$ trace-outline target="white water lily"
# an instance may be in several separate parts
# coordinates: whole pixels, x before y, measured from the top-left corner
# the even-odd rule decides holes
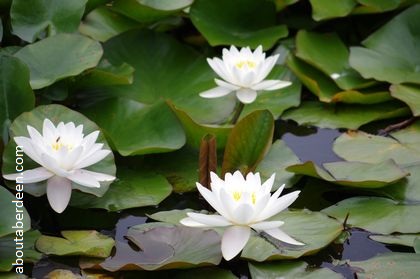
[[[257,91],[266,90],[276,90],[291,85],[291,82],[278,80],[264,80],[274,67],[279,56],[279,54],[266,58],[261,45],[253,52],[248,46],[239,50],[234,46],[230,46],[230,50],[223,48],[223,55],[222,59],[216,57],[212,59],[207,59],[210,66],[223,80],[215,79],[215,81],[218,86],[212,89],[200,93],[200,96],[206,98],[215,98],[224,96],[232,92],[236,92],[236,96],[242,103],[247,104],[254,102],[257,97]]]
[[[254,174],[250,173],[244,178],[238,170],[235,174],[226,173],[224,181],[218,177],[215,173],[211,172],[211,191],[197,183],[197,187],[200,193],[206,200],[220,215],[210,215],[191,212],[187,213],[188,217],[181,220],[181,224],[192,227],[223,227],[228,226],[223,235],[221,246],[223,257],[227,260],[234,258],[244,248],[250,237],[251,228],[258,232],[262,231],[279,240],[290,244],[299,245],[305,245],[297,241],[278,228],[285,223],[281,221],[265,221],[285,209],[295,201],[301,191],[295,191],[281,197],[279,197],[284,187],[284,184],[271,196],[271,191],[275,177],[275,173],[262,185],[259,173]]]
[[[100,181],[113,181],[115,177],[107,174],[95,172],[83,169],[99,162],[112,152],[109,150],[104,150],[102,143],[96,143],[100,131],[95,131],[84,137],[83,130],[83,124],[76,127],[73,122],[66,123],[60,122],[56,127],[49,119],[45,119],[43,123],[42,135],[34,128],[28,125],[27,129],[30,137],[19,136],[14,138],[16,144],[22,147],[25,154],[42,167],[24,171],[22,173],[2,175],[5,179],[14,180],[18,177],[23,177],[22,183],[35,183],[47,180],[47,189],[46,189],[48,200],[51,206],[56,212],[60,213],[64,211],[68,204],[71,196],[72,186],[72,182],[88,187],[100,187]]]

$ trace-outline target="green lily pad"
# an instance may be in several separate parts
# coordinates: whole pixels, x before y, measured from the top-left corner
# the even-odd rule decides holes
[[[14,57],[6,56],[0,56],[0,131],[1,135],[8,135],[7,130],[9,128],[7,124],[14,120],[19,115],[23,112],[30,110],[34,107],[35,101],[35,97],[29,84],[29,70],[24,64]]]
[[[215,136],[217,145],[217,149],[223,149],[225,146],[229,135],[232,129],[232,125],[227,125],[223,126],[219,125],[203,124],[198,123],[191,118],[186,112],[172,105],[171,107],[177,116],[181,123],[184,129],[186,136],[186,141],[187,145],[194,148],[199,149],[202,138],[208,134]]]
[[[109,189],[104,196],[98,198],[91,195],[86,195],[82,193],[74,193],[71,200],[70,205],[83,208],[101,208],[106,209],[109,211],[117,211],[129,208],[148,206],[156,206],[171,194],[172,188],[168,181],[162,176],[151,173],[147,173],[126,169],[122,169],[120,168],[117,174],[118,180],[111,184]]]
[[[342,0],[338,1],[334,0],[310,0],[312,8],[312,17],[317,21],[319,21],[339,17],[344,17],[351,13],[352,9],[358,4],[353,0]]]
[[[211,100],[202,98],[197,94],[216,85],[213,80],[214,75],[204,58],[192,49],[176,41],[167,35],[143,30],[136,30],[127,32],[108,41],[105,45],[105,55],[112,65],[127,63],[135,69],[133,84],[128,85],[100,87],[101,95],[96,94],[85,101],[92,104],[82,111],[97,122],[105,131],[118,151],[124,156],[130,155],[172,151],[181,148],[185,143],[186,139],[182,127],[177,118],[163,100],[170,100],[176,107],[185,112],[198,123],[217,123],[226,119],[230,114],[235,104],[235,100],[229,96]],[[99,99],[110,98],[102,101],[96,101]],[[165,63],[156,63],[156,61],[165,61]]]
[[[386,137],[373,135],[360,131],[351,131],[344,133],[335,140],[333,147],[334,152],[339,156],[348,161],[355,161],[371,163],[378,163],[392,158],[397,164],[411,164],[420,162],[420,147],[419,143],[420,139],[420,122],[417,122],[402,130],[390,134],[390,137]],[[358,150],[358,152],[353,151]]]
[[[351,261],[349,264],[356,272],[358,278],[362,279],[375,278],[391,279],[392,278],[415,278],[418,276],[419,268],[418,264],[420,260],[420,255],[411,253],[400,253],[394,252],[392,253],[387,253],[378,255],[368,260],[356,262]]]
[[[289,235],[301,242],[306,244],[302,246],[294,246],[284,245],[272,238],[270,242],[259,236],[251,236],[240,257],[260,262],[268,260],[283,259],[292,259],[313,254],[329,244],[340,234],[343,228],[341,223],[319,212],[312,212],[308,210],[298,210],[296,211],[284,211],[273,217],[269,220],[279,220],[284,221],[284,225],[280,227]]]
[[[82,22],[79,27],[79,32],[84,35],[88,36],[100,42],[104,42],[113,37],[128,30],[141,26],[141,24],[131,19],[124,16],[113,11],[108,7],[104,6],[100,6],[89,13]]]
[[[341,275],[327,268],[310,268],[307,262],[301,261],[283,261],[285,262],[261,263],[248,263],[252,279],[276,279],[280,278],[297,279],[326,279],[324,278],[332,279],[336,279],[345,278]]]
[[[420,237],[420,234],[398,234],[394,235],[370,235],[369,238],[375,241],[387,244],[398,245],[406,246],[410,247],[414,247],[414,243],[416,239],[416,238]]]
[[[20,206],[24,202],[18,202],[22,199],[19,199],[22,193],[19,194],[19,196],[15,196],[2,186],[0,186],[0,212],[2,212],[2,216],[0,218],[0,237],[2,237],[15,232],[18,229],[12,228],[13,226],[18,227],[23,227],[18,230],[26,231],[30,229],[31,225],[31,220],[29,215],[25,208]],[[15,212],[18,210],[23,212]],[[18,201],[15,203],[12,201]]]
[[[102,55],[102,48],[100,43],[86,37],[76,34],[59,34],[47,38],[33,44],[28,45],[22,48],[13,55],[20,59],[29,67],[30,73],[30,84],[33,89],[39,89],[52,84],[58,80],[68,77],[77,75],[87,69],[95,67],[98,63]]]
[[[84,11],[87,0],[62,1],[58,0],[47,1],[43,0],[13,0],[10,13],[13,33],[25,41],[32,42],[39,38],[54,35],[58,33],[72,33],[76,31],[78,27]]]
[[[192,0],[116,0],[112,6],[112,10],[117,12],[140,23],[151,23],[158,20],[162,19],[183,9],[189,6],[192,2]]]
[[[283,25],[276,25],[276,7],[272,1],[247,0],[230,0],[232,1],[216,0],[209,1],[203,0],[195,0],[190,10],[190,17],[194,25],[212,46],[223,45],[233,45],[241,47],[250,46],[248,47],[255,48],[262,44],[264,49],[270,49],[279,39],[288,36],[287,26]]]
[[[399,7],[404,1],[405,0],[358,0],[356,1],[361,4],[361,6],[356,7],[354,11],[353,12],[354,14],[375,13],[383,12],[393,10]]]
[[[388,160],[381,163],[375,164],[356,162],[335,162],[323,164],[323,168],[317,166],[314,162],[310,161],[304,163],[289,166],[286,170],[299,174],[306,175],[325,180],[339,185],[364,188],[379,188],[393,183],[405,177],[410,174],[400,169],[393,160]]]
[[[142,250],[134,251],[130,246],[126,245],[117,246],[115,255],[105,260],[100,266],[105,269],[110,271],[114,271],[122,269],[138,269],[149,270],[192,267],[198,265],[217,265],[221,262],[220,238],[219,234],[213,230],[205,229],[190,228],[162,223],[150,223],[136,226],[130,228],[126,237],[136,246]]]
[[[406,116],[410,114],[410,112],[408,108],[394,102],[390,102],[368,106],[339,104],[335,105],[329,104],[323,104],[319,102],[307,101],[308,102],[303,102],[299,108],[288,110],[282,116],[282,118],[294,120],[301,125],[311,125],[323,128],[340,128],[357,129],[363,125],[373,121]]]
[[[418,183],[420,180],[420,164],[404,167],[404,171],[408,172],[410,175],[401,180],[396,183],[382,188],[376,189],[376,192],[380,194],[393,199],[394,200],[406,203],[420,202],[420,184]]]
[[[43,253],[49,255],[67,256],[74,255],[79,255],[91,257],[104,258],[109,256],[114,245],[114,240],[110,237],[101,234],[96,231],[62,231],[61,233],[64,238],[43,235],[39,237],[36,243],[36,248]]]
[[[282,65],[276,65],[271,72],[267,78],[268,79],[276,79],[290,81],[292,82],[292,85],[278,90],[268,91],[264,91],[258,92],[258,96],[256,100],[252,103],[245,106],[243,111],[241,114],[241,118],[253,112],[253,111],[266,109],[270,111],[276,120],[286,109],[299,106],[300,102],[300,98],[302,86],[299,80],[288,68]]]
[[[237,123],[230,134],[227,142],[223,159],[222,173],[231,172],[238,170],[245,174],[249,172],[254,171],[258,164],[264,157],[271,145],[274,131],[274,120],[272,114],[266,110],[260,110],[248,115]]]
[[[334,80],[335,83],[343,90],[362,88],[373,83],[360,77],[360,74],[350,67],[348,60],[349,60],[349,51],[347,47],[335,33],[327,34],[322,34],[300,30],[296,37],[296,47],[297,49],[296,56],[302,59],[313,66],[317,68]]]
[[[22,242],[21,239],[23,238],[23,249],[22,248],[23,256],[22,258],[24,263],[32,263],[37,261],[41,259],[42,254],[38,252],[35,248],[35,242],[41,234],[38,231],[32,230],[24,233],[23,237],[14,233],[8,235],[0,238],[0,272],[9,271],[17,267],[21,267],[21,265],[12,266],[13,263],[18,263],[16,253]],[[18,240],[15,242],[15,238]]]
[[[288,166],[300,163],[299,159],[287,145],[281,140],[276,140],[272,145],[266,156],[263,159],[258,165],[255,171],[260,173],[262,180],[267,180],[273,173],[277,173],[276,174],[273,190],[277,189],[279,187],[283,184],[288,188],[293,186],[300,178],[300,176],[286,170]]]
[[[374,87],[357,90],[343,90],[337,86],[333,79],[314,67],[299,59],[292,55],[290,55],[287,60],[287,65],[308,89],[319,98],[320,101],[328,103],[338,103],[338,102],[354,104],[373,104],[380,103],[392,100],[392,98],[388,90],[380,87]],[[373,83],[366,81],[365,86]]]
[[[403,205],[389,199],[376,197],[354,197],[342,201],[321,211],[343,222],[348,214],[347,225],[360,228],[376,233],[385,234],[390,234],[395,232],[404,233],[416,233],[420,232],[420,224],[417,220],[420,213],[420,205],[415,204],[411,205]]]
[[[416,85],[400,84],[395,84],[397,85],[393,85],[390,87],[391,93],[391,95],[395,98],[400,100],[406,103],[410,108],[414,116],[420,116],[420,86]]]
[[[37,131],[42,131],[44,118],[48,118],[56,125],[60,122],[73,122],[77,125],[83,124],[83,132],[85,136],[96,130],[100,130],[96,124],[88,119],[83,115],[64,106],[54,105],[37,106],[34,110],[22,114],[14,120],[10,128],[12,138],[15,136],[24,136],[28,137],[27,125],[34,127]],[[14,141],[10,141],[6,146],[3,156],[2,174],[7,174],[16,173],[15,169],[16,165],[15,161],[16,157],[16,145]],[[86,169],[93,171],[115,176],[116,168],[113,154],[111,153],[98,163],[88,167]],[[79,185],[73,182],[71,187],[83,192],[92,194],[96,196],[103,196],[108,189],[110,182],[101,182],[101,187],[97,188],[87,187]],[[40,196],[46,194],[46,181],[42,181],[37,183],[25,184],[24,191],[35,196]],[[25,170],[31,169],[39,166],[24,154],[23,158],[25,166]],[[103,149],[110,149],[102,133],[100,133],[97,142],[104,144]],[[6,185],[14,189],[16,186],[9,181]]]
[[[175,225],[180,224],[180,220],[184,218],[188,217],[187,214],[189,212],[193,212],[193,210],[191,209],[184,209],[180,210],[176,209],[174,210],[166,211],[162,211],[158,212],[148,215],[148,217],[154,220]],[[206,211],[202,211],[199,213],[203,213],[204,214],[208,212]]]
[[[420,79],[420,58],[412,53],[420,53],[420,35],[418,26],[420,26],[420,18],[418,15],[420,11],[420,5],[414,5],[397,16],[363,41],[363,45],[367,48],[359,47],[352,47],[350,57],[350,65],[360,73],[364,78],[373,78],[377,80],[393,83],[413,82],[418,84]]]
[[[420,254],[420,237],[417,237],[414,241],[414,249],[417,254]]]

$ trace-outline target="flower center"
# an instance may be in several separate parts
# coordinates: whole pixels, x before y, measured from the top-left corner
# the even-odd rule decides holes
[[[242,193],[240,192],[233,192],[233,198],[235,201],[239,201],[241,199]]]
[[[243,60],[238,62],[234,65],[238,68],[241,69],[246,65],[248,68],[252,69],[256,67],[256,63],[254,61],[248,60]]]
[[[59,136],[56,140],[51,146],[53,150],[58,151],[62,148],[65,147],[69,150],[70,150],[74,147],[73,146],[72,144],[68,144],[64,143],[61,141],[61,137]]]

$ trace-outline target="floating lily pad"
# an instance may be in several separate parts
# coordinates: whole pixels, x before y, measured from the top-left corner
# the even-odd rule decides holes
[[[297,33],[296,40],[296,47],[297,49],[296,56],[319,69],[325,74],[334,80],[334,81],[340,88],[344,90],[362,88],[373,83],[360,77],[360,74],[350,67],[348,60],[349,60],[349,51],[347,47],[335,33],[325,34],[310,32],[302,30]]]
[[[37,106],[34,110],[22,114],[15,119],[10,128],[12,138],[15,136],[24,136],[28,137],[27,125],[34,127],[37,131],[42,131],[44,118],[49,118],[56,126],[60,122],[73,122],[77,125],[83,124],[83,134],[87,135],[94,131],[99,130],[98,126],[83,115],[64,106],[55,104],[53,105]],[[2,174],[8,174],[15,173],[16,145],[13,140],[6,145],[3,158]],[[111,153],[98,163],[88,167],[86,169],[93,171],[115,176],[116,168],[113,154]],[[72,188],[83,192],[92,194],[96,196],[102,196],[108,189],[110,182],[101,182],[101,187],[97,188],[82,186],[72,182]],[[35,196],[40,196],[46,194],[46,181],[35,183],[25,184],[24,191]],[[25,170],[31,169],[39,166],[24,154],[23,158],[25,166]],[[106,142],[103,133],[100,133],[97,142],[104,144],[103,149],[111,150]],[[15,185],[8,181],[7,184],[8,187],[15,188]]]
[[[308,210],[300,210],[296,211],[284,211],[273,217],[269,220],[280,220],[286,223],[281,228],[289,235],[301,242],[306,244],[302,246],[285,245],[273,238],[269,242],[265,239],[259,236],[251,236],[240,257],[261,262],[262,261],[278,259],[291,259],[298,258],[305,255],[310,255],[315,253],[333,241],[341,232],[343,228],[341,223],[319,212],[312,212]]]
[[[105,258],[109,256],[114,245],[114,240],[110,237],[101,234],[96,231],[62,231],[61,233],[64,238],[43,235],[39,237],[36,243],[36,248],[43,253],[49,255],[67,256],[74,255],[88,256],[89,257]]]
[[[300,179],[300,175],[296,175],[293,173],[286,170],[288,166],[300,163],[299,159],[287,145],[281,140],[276,140],[272,145],[268,153],[258,165],[255,172],[259,172],[263,180],[268,179],[274,173],[276,173],[275,181],[272,190],[275,190],[283,184],[285,184],[285,187],[291,187]]]
[[[353,0],[342,0],[338,1],[334,0],[310,0],[312,8],[312,17],[318,21],[333,18],[340,17],[344,17],[351,13],[351,12],[357,3]]]
[[[392,133],[390,137],[386,137],[373,135],[360,131],[351,131],[344,133],[335,140],[333,147],[334,152],[339,156],[348,161],[355,161],[371,163],[378,163],[392,158],[397,164],[412,164],[420,161],[420,122],[418,122],[402,130]]]
[[[347,225],[360,228],[376,233],[389,234],[396,232],[403,233],[416,233],[420,232],[420,224],[417,220],[420,213],[420,205],[403,205],[389,199],[376,197],[354,197],[342,201],[321,211],[343,222],[348,214]]]
[[[418,276],[419,268],[420,255],[411,253],[395,253],[391,253],[381,254],[370,259],[365,261],[354,262],[350,262],[349,265],[356,271],[357,277],[361,279],[376,278],[390,279],[395,278],[415,278]]]
[[[130,268],[131,269],[138,269],[151,270],[173,268],[189,267],[199,265],[216,265],[220,263],[222,257],[220,247],[220,237],[218,233],[212,230],[205,229],[190,228],[161,223],[150,223],[130,228],[126,237],[136,246],[141,250],[137,251],[126,245],[117,247],[115,255],[100,264],[106,270],[113,271]]]
[[[38,261],[43,256],[35,248],[35,242],[41,234],[37,231],[34,230],[25,232],[23,237],[15,233],[10,234],[6,236],[0,237],[0,272],[13,270],[12,269],[18,266],[12,266],[13,263],[16,263],[17,255],[16,257],[17,248],[20,248],[21,239],[23,239],[23,250],[22,248],[23,256],[23,261],[26,263],[32,263]],[[17,240],[15,243],[15,238]]]
[[[340,102],[344,103],[365,104],[374,104],[392,100],[391,96],[387,89],[374,87],[360,90],[343,90],[337,86],[332,77],[326,75],[319,70],[296,57],[290,55],[287,60],[287,64],[292,71],[296,74],[304,85],[323,102],[330,103],[335,103]],[[367,82],[365,85],[372,84]]]
[[[7,124],[14,120],[18,115],[25,111],[31,110],[34,106],[35,102],[35,97],[29,84],[29,70],[24,64],[14,57],[6,56],[0,56],[0,135],[4,136],[8,135],[8,126]]]
[[[177,116],[181,123],[184,129],[186,136],[186,141],[187,145],[194,148],[199,149],[202,138],[208,134],[215,136],[217,145],[217,149],[223,149],[225,146],[229,135],[232,129],[232,125],[222,125],[200,124],[195,121],[185,112],[172,105],[171,107]]]
[[[363,41],[363,45],[367,48],[359,47],[352,47],[350,57],[350,65],[360,73],[364,78],[373,78],[380,81],[384,81],[396,84],[406,82],[419,83],[420,77],[420,58],[412,53],[420,53],[420,29],[417,27],[420,26],[420,18],[418,15],[420,12],[420,5],[414,5],[397,16]]]
[[[15,233],[16,229],[12,228],[13,226],[18,227],[23,227],[19,230],[25,231],[29,230],[31,226],[31,222],[30,217],[25,208],[20,206],[23,205],[23,201],[15,196],[2,186],[0,186],[0,212],[2,212],[0,219],[0,237],[2,237],[12,233]],[[17,210],[21,211],[23,212],[17,212]],[[16,203],[12,202],[16,200]],[[21,222],[18,225],[17,222]]]
[[[148,173],[120,168],[117,174],[118,180],[111,184],[109,190],[100,198],[90,195],[86,195],[82,193],[73,193],[70,205],[83,208],[101,208],[106,209],[109,211],[117,211],[130,208],[149,206],[156,206],[171,194],[172,188],[168,181],[161,175],[157,175],[152,173]]]
[[[150,218],[154,220],[175,225],[180,224],[180,220],[184,218],[188,217],[187,214],[189,212],[193,212],[193,210],[191,209],[184,209],[180,210],[176,209],[175,210],[165,211],[161,211],[147,216]],[[203,211],[199,213],[208,213]]]
[[[79,27],[79,32],[96,40],[102,42],[104,42],[113,37],[128,30],[141,26],[141,24],[131,19],[112,11],[109,7],[101,6],[92,11],[86,16],[82,22]]]
[[[314,162],[310,161],[300,164],[289,166],[286,170],[299,174],[311,176],[331,182],[339,185],[364,188],[380,188],[395,182],[407,176],[408,173],[399,168],[393,160],[388,160],[381,163],[375,164],[356,162],[335,162],[323,164],[323,168],[317,166]]]
[[[402,3],[407,2],[407,0],[358,0],[356,1],[362,5],[357,7],[356,7],[352,13],[355,14],[376,13],[388,11],[393,10],[399,7]]]
[[[381,188],[377,189],[376,191],[381,194],[391,198],[394,200],[406,203],[420,202],[420,183],[419,185],[420,177],[420,164],[416,164],[416,165],[404,167],[404,171],[409,173],[410,175],[394,184]]]
[[[68,77],[77,75],[87,69],[95,67],[98,63],[103,53],[100,43],[86,37],[76,34],[59,34],[47,38],[33,44],[28,45],[22,48],[13,55],[20,59],[29,67],[30,73],[30,84],[33,89],[39,89],[52,84],[58,80]]]
[[[101,96],[95,95],[95,103],[82,110],[103,128],[118,150],[123,155],[130,155],[172,151],[181,148],[185,143],[185,134],[176,116],[165,103],[162,99],[169,99],[178,108],[184,111],[199,123],[217,123],[226,119],[233,109],[235,102],[230,96],[210,100],[202,98],[197,94],[216,85],[213,80],[214,74],[202,56],[192,49],[178,42],[167,35],[143,30],[136,30],[127,32],[108,41],[105,45],[105,55],[112,65],[127,63],[135,69],[134,76],[134,81],[132,85],[113,86],[106,88],[101,87]],[[97,98],[111,98],[103,101],[97,101]],[[156,63],[156,61],[165,61],[165,63]]]
[[[307,101],[308,102],[303,102],[299,108],[286,111],[281,118],[294,120],[301,125],[311,125],[323,128],[340,128],[357,129],[361,126],[370,122],[378,120],[407,116],[411,113],[408,108],[394,102],[390,102],[368,106],[339,104],[335,105],[329,104],[323,104],[319,102]]]
[[[50,1],[38,0],[14,0],[11,7],[11,21],[13,33],[25,41],[32,42],[47,35],[48,36],[54,35],[57,33],[72,33],[76,31],[78,27],[84,11],[87,0],[78,0],[66,1],[54,0]]]
[[[276,25],[276,8],[273,2],[269,1],[249,0],[230,0],[232,1],[216,0],[209,1],[203,0],[195,0],[190,10],[190,16],[192,21],[195,26],[208,41],[212,46],[223,45],[234,45],[242,47],[249,46],[254,49],[261,44],[265,50],[271,48],[279,39],[287,36],[288,33],[286,25]]]
[[[300,261],[292,261],[288,262],[284,260],[283,262],[261,263],[248,263],[252,279],[276,279],[280,278],[297,279],[326,279],[324,278],[332,279],[336,279],[345,278],[341,275],[327,268],[310,268],[306,262]]]
[[[420,116],[420,86],[416,85],[415,85],[396,84],[398,85],[392,85],[390,89],[391,91],[391,95],[395,98],[400,100],[404,102],[409,106],[412,111],[414,116]]]
[[[397,234],[393,235],[370,235],[369,238],[375,241],[387,244],[398,245],[406,246],[410,247],[414,247],[414,243],[416,239],[416,238],[420,237],[420,234]]]
[[[264,157],[271,145],[274,131],[274,120],[272,114],[266,110],[260,110],[248,115],[237,123],[230,134],[227,142],[223,159],[222,172],[224,173],[239,170],[245,174],[251,171],[254,171],[258,164]]]

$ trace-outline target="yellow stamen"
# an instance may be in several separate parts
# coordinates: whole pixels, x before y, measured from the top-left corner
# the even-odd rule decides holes
[[[254,61],[248,60],[243,60],[238,62],[234,65],[238,68],[241,69],[246,65],[249,67],[247,68],[251,68],[251,69],[256,67],[256,63]]]
[[[233,198],[235,201],[239,201],[241,198],[242,193],[240,192],[233,192]]]
[[[71,150],[73,147],[73,145],[69,144],[64,144],[61,142],[60,141],[60,137],[58,137],[55,142],[51,145],[53,150],[57,151],[61,149],[63,146],[67,148],[69,150]]]
[[[255,206],[256,200],[256,195],[254,191],[251,196],[252,204],[254,204]]]

